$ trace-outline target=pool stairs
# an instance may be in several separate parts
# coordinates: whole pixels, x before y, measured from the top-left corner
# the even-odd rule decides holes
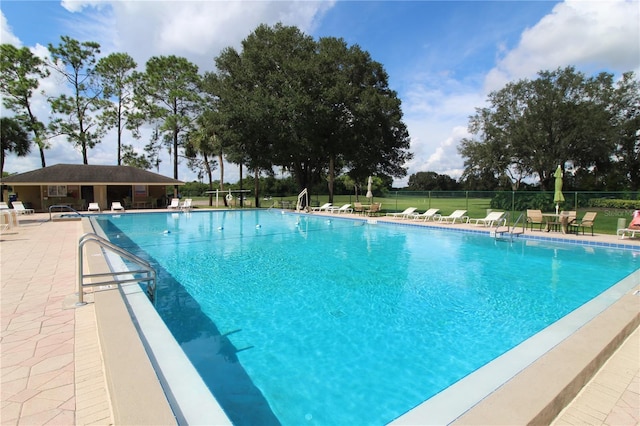
[[[146,282],[146,294],[152,303],[155,302],[157,278],[155,269],[145,260],[113,244],[109,241],[93,233],[86,233],[80,238],[78,248],[78,275],[77,279],[78,291],[78,301],[75,306],[81,306],[87,303],[83,299],[83,292],[85,287],[97,287],[113,285],[120,285],[128,283],[141,283]],[[84,274],[84,254],[83,247],[90,242],[96,243],[103,251],[109,251],[134,264],[139,268],[135,270],[117,271],[89,274]],[[111,279],[95,282],[93,278],[102,278],[104,277],[111,277]],[[85,281],[88,278],[90,282]]]
[[[512,226],[509,226],[511,213],[507,212],[504,217],[497,222],[493,230],[490,231],[490,236],[497,241],[513,241],[514,236],[518,236],[524,234],[526,227],[525,214],[521,213]],[[519,223],[522,228],[518,229]]]

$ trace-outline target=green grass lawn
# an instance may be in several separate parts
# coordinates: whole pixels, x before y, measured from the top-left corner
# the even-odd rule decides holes
[[[448,215],[459,209],[467,210],[467,215],[471,218],[484,218],[490,208],[490,198],[442,198],[410,197],[397,197],[389,198],[375,197],[372,202],[382,203],[381,215],[392,212],[400,212],[410,207],[415,207],[420,214],[430,208],[439,208],[442,215]],[[594,232],[598,233],[615,235],[617,231],[617,222],[620,217],[625,218],[627,226],[631,219],[630,213],[626,211],[619,211],[611,209],[579,209],[576,217],[580,219],[586,211],[594,211],[598,213],[595,223]],[[274,202],[289,201],[294,207],[297,200],[296,196],[278,197],[271,200],[261,200],[261,208],[273,207]],[[344,195],[334,196],[334,205],[340,206],[348,203],[352,204],[356,201],[354,196]],[[328,202],[328,196],[312,197],[311,202],[312,207]],[[511,219],[512,223],[524,212],[511,212]],[[208,202],[208,197],[192,197],[200,202]],[[368,200],[364,196],[359,199],[364,204],[368,204]],[[254,199],[250,198],[252,208]]]

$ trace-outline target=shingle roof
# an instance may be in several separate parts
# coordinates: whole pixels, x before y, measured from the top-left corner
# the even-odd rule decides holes
[[[1,179],[2,184],[15,185],[27,185],[78,184],[95,185],[99,184],[108,185],[118,184],[123,185],[183,185],[184,182],[148,171],[129,166],[84,165],[72,164],[60,164],[10,176]]]

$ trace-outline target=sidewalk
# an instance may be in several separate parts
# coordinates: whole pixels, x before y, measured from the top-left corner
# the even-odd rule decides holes
[[[105,380],[95,318],[93,303],[75,309],[78,241],[81,231],[81,222],[46,222],[48,214],[21,217],[21,225],[11,233],[0,236],[1,300],[1,335],[0,346],[2,374],[0,379],[1,425],[34,425],[113,424]],[[86,298],[89,303],[93,300],[90,293]]]
[[[85,294],[86,305],[76,309],[77,249],[82,229],[80,221],[48,222],[49,214],[37,214],[22,218],[16,233],[0,235],[1,320],[0,359],[2,370],[0,381],[0,424],[5,425],[108,425],[114,423],[104,376],[103,358],[98,339],[95,313],[92,293]],[[640,425],[640,333],[637,329],[610,359],[570,405],[556,418],[555,425]],[[614,236],[600,236],[602,240],[620,241]]]

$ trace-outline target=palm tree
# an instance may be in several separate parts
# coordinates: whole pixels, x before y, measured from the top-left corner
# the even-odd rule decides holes
[[[221,176],[220,180],[221,190],[223,190],[223,167],[221,147],[219,137],[216,133],[216,127],[212,120],[214,113],[210,112],[201,114],[196,120],[197,128],[189,133],[188,140],[185,146],[185,155],[190,158],[192,163],[197,163],[199,169],[204,168],[208,178],[209,184],[209,189],[213,191],[213,183],[212,172],[216,165],[216,161],[213,157],[218,155],[220,159],[220,164]],[[212,195],[210,192],[209,197],[209,206],[212,206]],[[199,154],[203,159],[200,161],[196,160]],[[227,204],[226,197],[223,201]]]
[[[1,143],[2,151],[0,155],[0,175],[2,175],[4,168],[5,157],[7,153],[14,153],[18,156],[25,156],[30,152],[31,146],[31,141],[26,130],[21,125],[17,120],[11,118],[3,117],[0,120]]]

